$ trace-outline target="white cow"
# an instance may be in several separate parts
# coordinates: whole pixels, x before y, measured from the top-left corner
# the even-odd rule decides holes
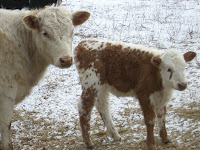
[[[16,10],[7,10],[1,9],[0,12],[0,130],[3,150],[9,150],[13,149],[12,143],[10,137],[10,127],[14,105],[22,101],[31,91],[32,87],[36,85],[44,73],[47,67],[52,64],[60,68],[67,68],[71,66],[73,62],[72,49],[73,31],[74,27],[83,23],[89,18],[90,14],[84,11],[80,11],[70,14],[65,8],[49,6],[44,9],[31,11],[25,10],[20,11]]]

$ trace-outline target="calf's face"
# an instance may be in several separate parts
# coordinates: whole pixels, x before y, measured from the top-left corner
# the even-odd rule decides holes
[[[48,62],[49,63],[61,68],[66,68],[70,67],[73,63],[72,47],[73,33],[74,27],[75,27],[82,24],[83,23],[88,19],[90,15],[88,12],[84,11],[80,11],[73,13],[72,14],[68,13],[66,9],[61,7],[55,8],[57,7],[48,7],[32,15],[26,16],[24,19],[24,23],[27,28],[33,31],[34,36],[36,41],[36,44],[39,49],[39,51]]]
[[[172,88],[176,90],[182,91],[186,89],[187,88],[187,84],[185,75],[185,71],[186,63],[192,60],[196,55],[196,53],[191,51],[186,53],[183,55],[179,52],[175,50],[167,50],[162,56],[158,57],[153,57],[151,61],[153,65],[158,67],[160,70],[160,72],[162,79],[163,86],[167,88],[167,87]]]

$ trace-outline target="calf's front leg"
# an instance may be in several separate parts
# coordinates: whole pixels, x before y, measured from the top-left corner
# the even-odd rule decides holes
[[[141,105],[144,117],[145,125],[146,123],[147,133],[147,144],[148,150],[156,150],[155,140],[154,135],[154,131],[155,117],[155,113],[153,107],[149,104],[151,103],[141,103],[140,101],[140,105]]]
[[[166,109],[166,105],[165,107],[157,109],[154,110],[156,110],[157,120],[159,128],[160,133],[159,131],[159,133],[162,140],[162,142],[166,144],[171,143],[171,142],[167,135],[167,131],[165,125],[165,121]]]
[[[10,98],[6,97],[5,97],[0,100],[0,130],[1,134],[2,148],[4,150],[13,150],[12,142],[10,136],[10,132],[11,122],[13,114],[13,110],[15,102],[15,101]]]

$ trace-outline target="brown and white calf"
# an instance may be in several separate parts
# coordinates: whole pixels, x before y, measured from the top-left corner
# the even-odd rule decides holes
[[[16,10],[7,10],[1,9],[0,12],[0,130],[3,150],[9,150],[13,149],[11,140],[10,139],[10,127],[14,105],[20,102],[30,93],[33,86],[37,85],[42,76],[49,65],[52,64],[60,68],[67,68],[71,66],[73,62],[72,49],[73,31],[74,27],[83,23],[89,18],[90,14],[84,11],[80,11],[70,14],[65,8],[59,7],[53,7],[51,6],[44,9],[32,11],[24,10],[20,11]]]
[[[121,42],[116,42],[96,40],[87,40],[81,42],[75,49],[75,62],[79,74],[82,87],[82,93],[79,105],[80,124],[81,126],[83,139],[87,147],[94,147],[89,134],[90,126],[89,122],[91,117],[91,112],[94,105],[95,105],[100,114],[111,137],[116,140],[121,140],[120,136],[115,128],[110,114],[109,93],[110,92],[117,96],[132,96],[138,99],[144,115],[144,119],[147,129],[147,145],[149,150],[156,149],[154,137],[154,127],[155,117],[157,116],[158,123],[160,128],[160,137],[164,143],[169,143],[170,141],[167,135],[165,124],[166,104],[170,101],[174,89],[181,91],[186,89],[187,85],[185,78],[185,69],[186,63],[192,60],[197,54],[193,52],[188,52],[183,55],[176,50],[169,50],[165,52],[160,50],[139,45],[130,44]]]

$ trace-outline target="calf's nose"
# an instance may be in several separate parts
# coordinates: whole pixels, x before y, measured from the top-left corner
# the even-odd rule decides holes
[[[187,87],[187,83],[185,82],[181,82],[183,83],[178,83],[178,90],[181,91],[185,90]]]
[[[68,56],[63,56],[65,57],[60,58],[60,63],[62,67],[66,68],[70,67],[73,63],[73,58]]]

